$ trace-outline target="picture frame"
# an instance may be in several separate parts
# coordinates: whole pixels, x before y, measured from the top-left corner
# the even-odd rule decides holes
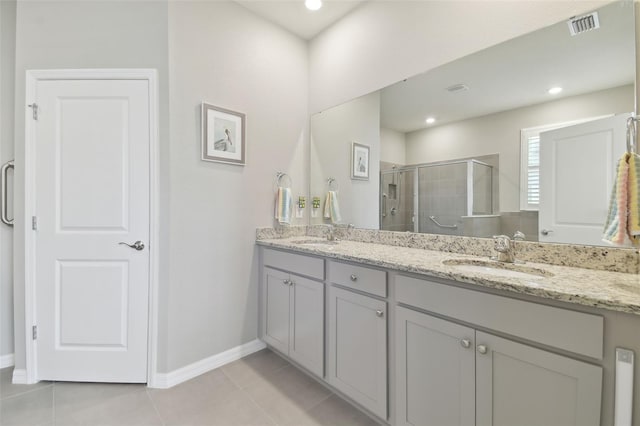
[[[201,160],[216,162],[245,166],[246,162],[246,151],[245,136],[246,118],[245,114],[215,106],[206,102],[202,102],[201,111]]]
[[[351,151],[351,180],[369,180],[370,154],[370,146],[354,142],[352,142]]]

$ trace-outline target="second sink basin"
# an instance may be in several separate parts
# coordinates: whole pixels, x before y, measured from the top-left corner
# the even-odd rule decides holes
[[[456,270],[479,273],[503,277],[529,279],[539,279],[553,276],[553,274],[542,269],[516,264],[485,260],[463,259],[452,259],[441,262],[445,265],[455,267]]]

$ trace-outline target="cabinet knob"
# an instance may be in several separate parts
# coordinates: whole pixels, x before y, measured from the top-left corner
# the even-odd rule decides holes
[[[477,351],[481,354],[486,354],[488,351],[488,349],[486,345],[478,345],[477,347]]]
[[[354,274],[351,274],[350,278],[353,282],[357,281],[358,277]]]
[[[287,279],[284,279],[283,282],[286,285],[291,285],[291,280]]]
[[[547,229],[543,229],[539,232],[544,236],[547,236],[554,231],[552,230]]]
[[[383,317],[384,313],[382,310],[376,310],[376,315],[379,317]]]
[[[462,339],[460,342],[461,346],[464,348],[470,348],[471,344],[470,340],[468,339]]]

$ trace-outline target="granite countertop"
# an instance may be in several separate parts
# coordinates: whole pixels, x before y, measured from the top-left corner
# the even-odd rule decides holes
[[[480,257],[446,252],[351,241],[341,241],[335,245],[319,244],[305,244],[295,243],[302,240],[309,241],[327,241],[322,239],[298,236],[284,239],[259,239],[255,242],[260,245],[341,260],[350,261],[393,270],[452,280],[494,289],[503,290],[571,303],[640,315],[640,275],[617,272],[612,272],[528,262],[521,266],[538,270],[546,276],[526,278],[503,276],[477,271],[470,272],[458,267],[444,264],[443,262],[459,259],[471,262],[490,259]]]

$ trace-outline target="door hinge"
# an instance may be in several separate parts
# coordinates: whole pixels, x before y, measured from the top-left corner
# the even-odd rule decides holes
[[[37,216],[32,216],[32,230],[37,230],[38,223]]]
[[[33,104],[29,104],[28,107],[32,108],[32,115],[33,119],[37,121],[38,119],[38,105],[35,103],[31,103]]]
[[[38,326],[34,325],[32,327],[32,340],[37,340],[37,327]]]

